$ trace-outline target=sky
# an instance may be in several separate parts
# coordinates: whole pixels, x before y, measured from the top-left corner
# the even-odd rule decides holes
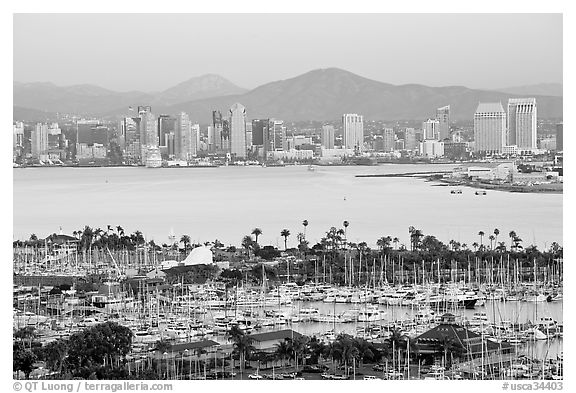
[[[562,36],[563,26],[561,14],[15,14],[13,21],[13,80],[21,82],[51,82],[57,85],[92,84],[118,91],[138,90],[148,92],[163,90],[187,79],[209,73],[219,74],[239,86],[253,88],[269,82],[293,77],[317,68],[338,67],[371,79],[398,85],[412,83],[434,86],[461,85],[473,88],[498,88],[543,83],[562,83]]]

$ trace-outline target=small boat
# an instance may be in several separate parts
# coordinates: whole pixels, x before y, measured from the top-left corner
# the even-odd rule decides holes
[[[453,194],[462,194],[462,190],[460,189],[454,189],[450,191],[452,195]]]
[[[477,191],[476,190],[475,195],[485,195],[487,194],[486,191],[482,190],[481,191]]]

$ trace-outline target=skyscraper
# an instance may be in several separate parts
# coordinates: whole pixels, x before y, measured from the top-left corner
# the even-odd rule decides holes
[[[563,151],[563,123],[558,123],[556,126],[556,150],[559,151]]]
[[[167,147],[167,135],[174,132],[175,128],[176,120],[174,117],[167,115],[159,115],[157,121],[157,125],[159,146],[163,147]]]
[[[418,148],[418,144],[416,136],[416,133],[414,128],[406,128],[405,131],[405,149],[408,150],[415,150]]]
[[[245,107],[238,103],[234,103],[229,110],[230,144],[230,153],[237,158],[246,158],[246,111]]]
[[[507,141],[508,145],[516,145],[521,150],[535,149],[537,146],[537,107],[535,98],[521,98],[517,99],[509,99],[508,104],[508,136]]]
[[[196,156],[200,146],[200,125],[198,124],[194,124],[192,125],[191,126],[191,141],[190,148],[188,152],[189,156],[194,157]]]
[[[450,105],[449,105],[436,109],[436,119],[439,123],[438,126],[439,140],[443,140],[449,138],[450,134]]]
[[[423,140],[439,140],[440,138],[439,130],[440,126],[440,122],[438,120],[434,119],[428,119],[428,120],[422,123]]]
[[[46,124],[37,123],[35,127],[31,133],[31,149],[32,157],[37,159],[44,160],[48,158],[48,125]]]
[[[126,158],[129,163],[137,163],[141,161],[141,156],[140,135],[139,128],[140,118],[136,117],[136,118],[127,117],[122,119],[121,124],[121,133],[124,139],[125,153]]]
[[[214,137],[213,141],[214,149],[217,150],[222,150],[222,140],[223,122],[222,115],[220,111],[212,111],[213,123],[213,129],[214,127],[213,133]]]
[[[189,154],[191,149],[192,139],[192,135],[191,126],[190,122],[189,117],[185,112],[182,112],[176,116],[176,121],[174,137],[174,154],[176,158],[180,160],[184,160],[188,161],[191,157]]]
[[[21,122],[16,122],[13,126],[13,149],[15,150],[18,148],[22,148],[24,144],[24,124]]]
[[[140,141],[142,146],[153,147],[158,147],[158,138],[156,120],[155,116],[148,110],[142,110],[139,112],[140,120]]]
[[[321,145],[326,149],[334,149],[335,132],[334,127],[335,126],[329,125],[323,125],[322,128],[321,141]]]
[[[506,141],[506,113],[503,108],[501,102],[495,103],[480,103],[478,106],[474,115],[474,133],[475,145],[474,149],[476,152],[493,153],[500,153]]]
[[[282,151],[287,150],[286,128],[284,124],[283,120],[271,119],[269,121],[268,133],[269,131],[269,140],[270,144],[269,149],[272,151]]]
[[[342,116],[343,136],[343,147],[346,149],[354,149],[360,153],[363,149],[364,138],[363,121],[363,116],[355,114],[345,114]]]
[[[395,134],[393,129],[391,128],[384,128],[382,133],[383,137],[383,151],[388,152],[392,152],[395,148]]]

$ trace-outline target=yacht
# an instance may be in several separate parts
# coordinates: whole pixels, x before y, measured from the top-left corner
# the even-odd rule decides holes
[[[368,308],[364,310],[360,310],[358,314],[358,322],[374,322],[383,320],[385,317],[386,313],[379,310],[380,309],[374,308]]]

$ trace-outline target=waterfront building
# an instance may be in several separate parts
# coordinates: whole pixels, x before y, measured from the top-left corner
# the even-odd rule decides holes
[[[506,113],[503,108],[501,102],[495,103],[479,103],[474,116],[474,136],[475,142],[474,151],[485,153],[500,153],[506,141]]]
[[[444,141],[444,157],[451,159],[464,159],[469,158],[468,146],[466,142],[462,142]]]
[[[539,148],[543,150],[552,151],[556,151],[557,149],[557,144],[556,139],[555,137],[551,137],[549,138],[543,138],[539,140]]]
[[[140,118],[136,117],[126,117],[121,120],[120,131],[124,144],[125,157],[128,163],[139,163],[141,160],[141,156],[140,135],[139,128]]]
[[[517,99],[509,99],[508,104],[508,136],[507,143],[510,145],[517,145],[519,149],[537,149],[537,107],[535,98],[519,98]]]
[[[192,157],[190,153],[192,149],[192,130],[190,121],[189,116],[184,112],[182,112],[176,116],[176,120],[174,140],[174,155],[176,159],[187,161],[191,159]]]
[[[556,125],[556,150],[559,151],[563,151],[563,123],[561,122]]]
[[[92,145],[95,143],[101,144],[107,147],[109,142],[108,139],[108,128],[102,124],[100,120],[87,120],[83,119],[77,121],[76,126],[77,143],[84,143],[88,145]]]
[[[286,130],[283,120],[271,119],[269,121],[268,133],[269,131],[269,151],[281,151],[289,149],[287,145]]]
[[[394,150],[400,151],[398,150],[405,150],[405,143],[404,139],[397,139],[395,142]]]
[[[342,117],[343,139],[343,148],[348,149],[353,149],[358,152],[362,152],[363,150],[364,139],[363,116],[356,114],[344,114]]]
[[[147,156],[149,149],[158,147],[158,142],[157,123],[156,118],[150,110],[150,107],[139,107],[139,113],[140,121],[139,125],[140,129],[141,163],[146,165]]]
[[[187,155],[191,157],[193,157],[197,156],[197,153],[200,147],[200,125],[198,124],[194,124],[189,128],[191,128],[191,132],[190,145],[188,152],[187,150]]]
[[[206,143],[209,151],[214,151],[215,147],[214,146],[214,127],[212,126],[208,126],[207,129],[207,138]]]
[[[425,140],[420,143],[420,155],[427,158],[436,158],[444,156],[444,143],[436,140]]]
[[[418,143],[415,129],[413,128],[406,128],[405,131],[405,149],[408,150],[416,150],[418,147]]]
[[[291,149],[289,150],[281,150],[270,152],[268,153],[268,157],[274,160],[297,160],[314,159],[314,150],[305,150]]]
[[[18,150],[22,150],[24,146],[24,124],[21,122],[16,122],[13,126],[13,151],[15,152]]]
[[[251,122],[247,122],[246,125],[246,146],[247,150],[251,150],[253,143],[253,133],[252,124]]]
[[[157,121],[158,139],[160,147],[168,147],[168,136],[170,133],[174,133],[176,122],[176,118],[169,115],[159,115]]]
[[[222,115],[220,111],[212,111],[213,127],[213,142],[214,150],[221,150],[223,147],[222,135],[223,129],[223,120]]]
[[[443,141],[444,140],[450,137],[450,105],[449,105],[436,109],[436,119],[439,122],[438,127],[439,140]]]
[[[395,134],[393,129],[391,128],[384,128],[382,132],[383,142],[383,151],[386,152],[390,152],[394,150],[395,148]]]
[[[31,133],[31,148],[32,158],[38,159],[43,161],[48,159],[48,124],[37,123],[35,127]]]
[[[423,141],[430,140],[439,140],[440,136],[439,131],[440,123],[438,120],[434,119],[428,119],[428,120],[422,123],[422,135]]]
[[[231,107],[229,111],[230,142],[230,153],[237,158],[246,158],[246,110],[244,106],[238,103],[234,103]]]
[[[230,120],[228,119],[222,119],[221,145],[221,151],[230,154],[231,144],[230,124]]]
[[[322,127],[321,142],[322,147],[326,149],[334,149],[335,132],[334,127],[335,126],[329,125],[323,125]]]

